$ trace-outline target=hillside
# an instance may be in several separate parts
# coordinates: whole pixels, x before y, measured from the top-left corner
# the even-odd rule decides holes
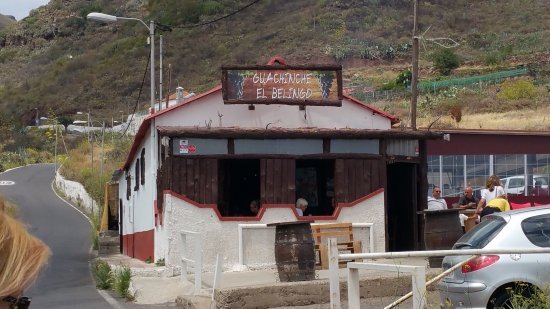
[[[36,108],[41,115],[52,113],[72,117],[78,111],[91,111],[95,118],[109,120],[134,108],[145,109],[149,100],[148,62],[147,29],[138,22],[127,21],[114,24],[101,24],[84,19],[89,12],[98,11],[119,16],[136,17],[147,21],[151,18],[169,27],[157,27],[164,39],[164,94],[169,84],[171,93],[179,85],[197,94],[220,82],[220,65],[225,64],[264,64],[273,55],[282,55],[290,64],[323,63],[342,63],[346,77],[345,85],[376,89],[395,78],[400,71],[409,67],[411,56],[412,0],[361,0],[338,1],[314,0],[262,0],[229,17],[196,28],[192,25],[221,18],[249,4],[250,0],[210,1],[144,0],[123,1],[51,0],[47,6],[33,12],[29,17],[0,29],[0,120],[14,117],[24,124],[31,122]],[[461,66],[452,72],[452,76],[464,76],[528,65],[533,68],[543,86],[548,84],[548,67],[550,55],[550,2],[544,0],[476,1],[462,0],[450,1],[422,1],[419,10],[419,33],[425,33],[425,39],[443,37],[451,38],[460,44],[454,51],[462,60]],[[420,57],[421,79],[440,78],[433,66],[432,55],[439,45],[423,40]],[[402,99],[399,103],[384,102],[383,108],[398,114],[406,114]],[[537,99],[537,104],[548,105],[548,99],[543,95],[543,99]]]
[[[0,14],[0,29],[4,28],[11,24],[16,22],[15,18],[12,16],[4,15]]]

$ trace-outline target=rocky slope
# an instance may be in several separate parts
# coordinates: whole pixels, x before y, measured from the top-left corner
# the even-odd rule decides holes
[[[137,17],[147,21],[151,18],[171,28],[157,26],[164,39],[164,86],[172,92],[178,84],[196,93],[219,83],[221,64],[263,64],[272,56],[278,54],[295,64],[314,63],[342,63],[346,72],[363,68],[370,70],[368,75],[347,76],[346,83],[364,84],[373,88],[391,79],[411,61],[410,40],[412,24],[411,0],[328,1],[308,0],[292,1],[274,0],[259,1],[230,17],[222,18],[252,2],[247,0],[217,1],[134,0],[123,1],[52,0],[20,22],[9,22],[0,32],[0,118],[15,116],[24,122],[30,122],[37,108],[40,114],[73,115],[78,111],[91,110],[95,117],[109,119],[123,111],[146,108],[149,99],[147,30],[140,23],[127,21],[114,24],[101,24],[85,20],[88,12],[99,11],[119,16]],[[550,45],[550,2],[541,0],[515,1],[433,1],[421,1],[418,29],[428,38],[449,37],[460,43],[456,51],[470,70],[457,70],[457,74],[466,75],[510,66],[520,64],[543,62]],[[422,77],[433,76],[430,54],[438,46],[425,39],[421,52]],[[197,27],[191,26],[217,19],[222,20]],[[492,67],[486,66],[491,57],[497,59]]]

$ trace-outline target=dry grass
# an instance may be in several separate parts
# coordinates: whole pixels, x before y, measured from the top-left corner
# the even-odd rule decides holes
[[[461,121],[457,123],[448,116],[443,116],[436,121],[436,117],[417,118],[417,127],[428,127],[432,122],[437,121],[431,126],[434,128],[456,128],[479,129],[519,130],[547,131],[550,130],[550,106],[535,109],[528,109],[504,112],[505,113],[485,113],[463,114]]]

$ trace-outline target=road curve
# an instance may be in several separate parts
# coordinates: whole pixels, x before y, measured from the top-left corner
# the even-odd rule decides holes
[[[90,224],[86,217],[60,199],[53,191],[51,186],[54,176],[54,164],[37,164],[10,170],[0,174],[0,193],[8,200],[17,205],[19,210],[19,218],[28,225],[30,232],[43,240],[51,249],[53,253],[48,265],[32,288],[27,291],[26,295],[32,298],[32,308],[77,308],[81,309],[112,308],[98,292],[92,279],[89,267],[89,262],[92,257],[90,250],[91,244]]]

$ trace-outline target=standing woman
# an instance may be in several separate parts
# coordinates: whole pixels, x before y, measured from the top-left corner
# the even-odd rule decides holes
[[[482,211],[486,204],[490,202],[493,199],[502,196],[506,199],[506,194],[503,187],[501,185],[499,177],[495,175],[491,175],[486,182],[486,189],[482,190],[481,194],[481,198],[478,204],[476,212],[477,214],[481,214]]]
[[[0,309],[15,308],[22,309],[30,307],[30,298],[22,297],[23,293],[35,280],[51,254],[50,250],[42,241],[28,233],[25,227],[19,222],[13,218],[7,215],[4,211],[0,211]]]

